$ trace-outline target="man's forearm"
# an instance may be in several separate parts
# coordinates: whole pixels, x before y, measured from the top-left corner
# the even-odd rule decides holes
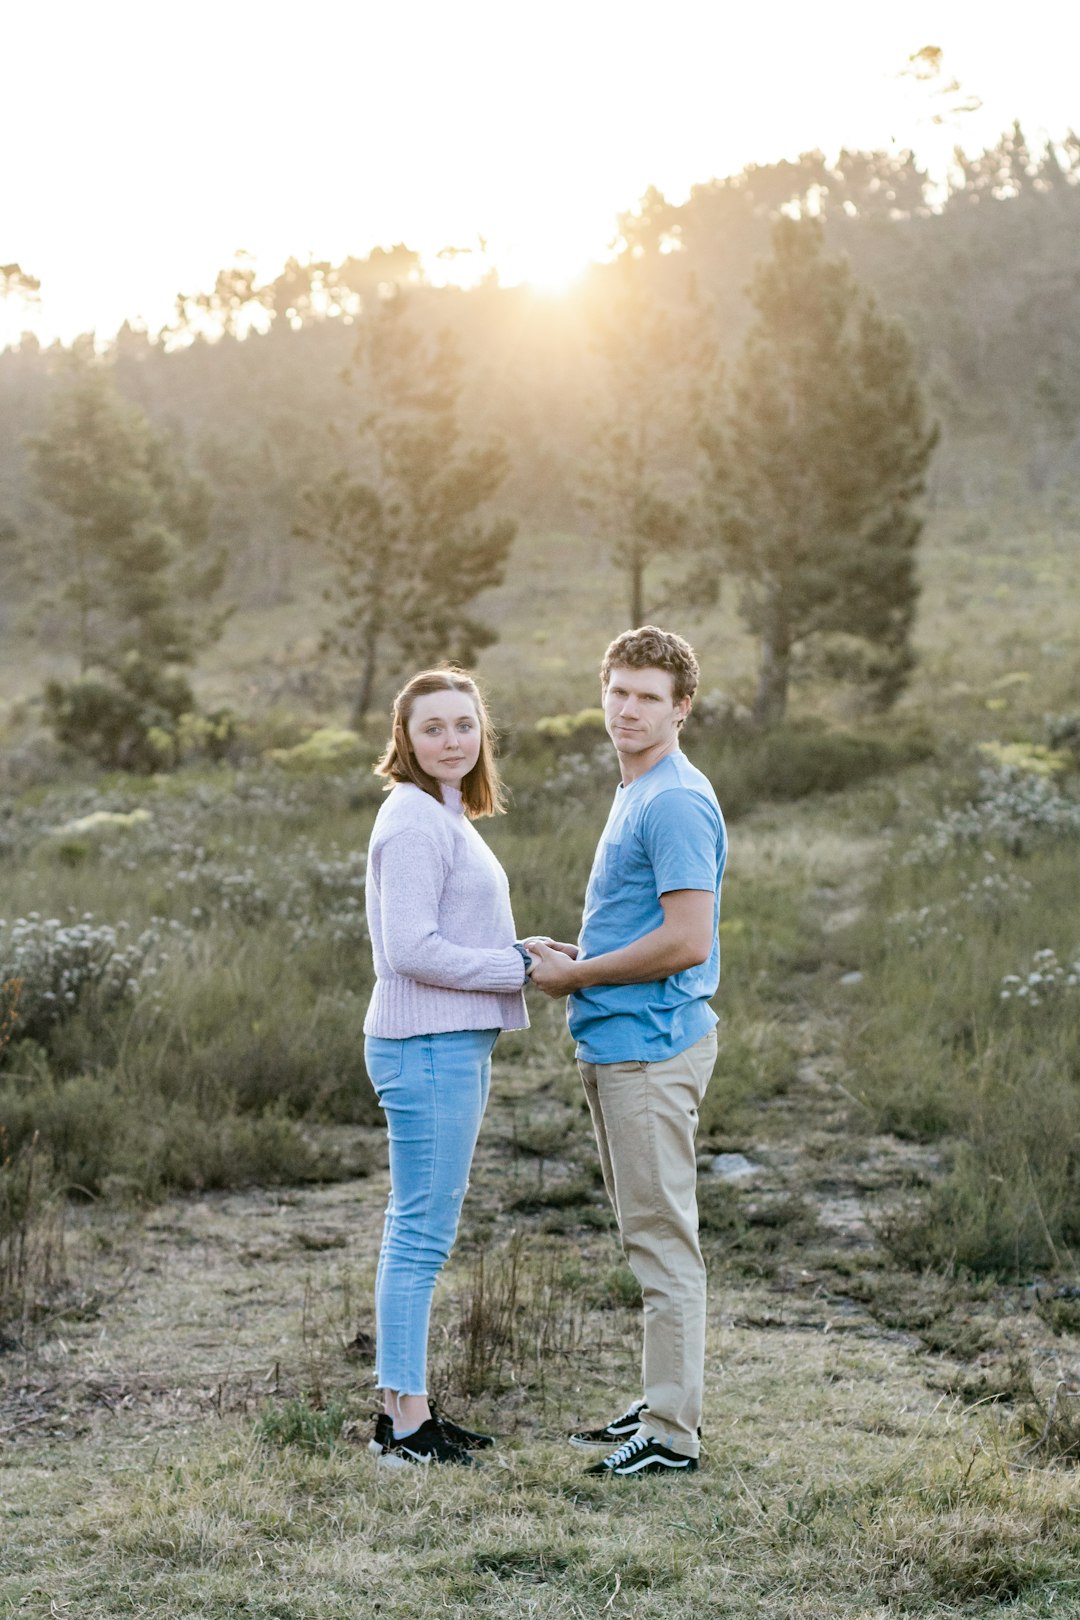
[[[660,926],[628,944],[608,952],[575,960],[541,941],[530,947],[538,958],[531,973],[534,984],[547,995],[561,996],[594,986],[639,984],[662,980],[708,960],[716,941],[714,899],[710,891],[672,891],[660,896],[665,919]]]
[[[692,942],[662,926],[626,946],[591,958],[580,959],[566,964],[573,981],[572,989],[582,989],[597,985],[635,984],[660,980],[698,964],[707,959]]]

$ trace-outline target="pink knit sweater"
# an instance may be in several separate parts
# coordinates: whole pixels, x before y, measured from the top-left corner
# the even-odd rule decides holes
[[[443,786],[443,805],[412,783],[400,783],[391,790],[376,819],[369,846],[366,885],[367,915],[377,981],[364,1023],[365,1034],[389,1039],[464,1030],[525,1028],[529,1025],[523,997],[524,963],[514,944],[515,934],[507,880],[502,867],[464,814],[459,790]]]

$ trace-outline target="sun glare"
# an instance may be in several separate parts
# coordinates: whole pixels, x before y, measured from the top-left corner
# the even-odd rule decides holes
[[[500,280],[505,285],[526,285],[538,293],[555,296],[568,292],[583,275],[595,255],[571,242],[544,240],[508,248],[497,264]]]
[[[469,289],[492,277],[503,287],[526,286],[538,293],[553,297],[568,293],[592,264],[605,256],[598,245],[562,238],[538,237],[534,239],[516,237],[503,241],[480,238],[470,245],[445,247],[424,264],[432,284]]]
[[[174,319],[176,293],[206,291],[239,240],[265,268],[290,257],[363,257],[376,244],[403,243],[418,253],[434,286],[524,285],[545,296],[566,294],[590,264],[607,259],[618,219],[651,185],[677,203],[697,184],[816,148],[869,150],[912,145],[935,172],[947,167],[957,141],[974,153],[1020,117],[1029,136],[1044,128],[1060,136],[1073,116],[1078,7],[1054,6],[1053,51],[1038,31],[994,33],[973,0],[877,9],[837,0],[825,33],[811,8],[783,7],[783,50],[777,50],[774,10],[677,0],[663,8],[554,0],[539,27],[530,8],[480,0],[461,6],[373,7],[331,0],[323,7],[338,48],[326,53],[317,32],[266,30],[253,42],[247,8],[193,0],[184,16],[204,15],[219,47],[207,61],[202,27],[176,31],[165,8],[108,0],[105,9],[65,4],[7,7],[3,38],[11,61],[49,60],[46,92],[34,74],[10,75],[5,90],[9,127],[34,128],[34,139],[5,175],[3,252],[42,282],[39,300],[0,299],[0,345],[28,326],[48,339],[93,330],[105,337],[138,315],[154,330]],[[934,85],[901,73],[912,52],[932,39],[968,98],[982,99],[982,113],[944,114]],[[297,125],[319,126],[324,151],[380,151],[353,189],[340,162],[313,164],[303,142],[280,143],[283,84]],[[240,197],[220,150],[252,143],[278,157],[251,170]],[[190,119],[190,87],[195,81],[222,118]],[[64,12],[66,50],[57,54],[50,30]],[[193,172],[204,182],[175,192],[169,176]],[[94,245],[93,253],[72,254],[74,239]],[[141,26],[120,26],[128,11]],[[168,64],[148,74],[150,58]]]

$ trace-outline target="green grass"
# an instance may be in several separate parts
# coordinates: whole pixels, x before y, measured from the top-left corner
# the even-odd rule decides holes
[[[948,1175],[913,1209],[897,1210],[882,1232],[897,1254],[913,1264],[951,1264],[1023,1279],[1035,1269],[1074,1270],[1080,1241],[1077,1143],[1080,1133],[1080,989],[1067,967],[1080,958],[1075,898],[1076,838],[1031,833],[1014,846],[993,838],[948,849],[937,858],[905,861],[902,837],[847,948],[866,976],[854,995],[855,1014],[849,1032],[849,1061],[857,1079],[857,1094],[883,1128],[921,1139],[942,1139],[949,1164]],[[1046,969],[1046,951],[1053,951],[1063,969],[1032,1005],[1009,984]],[[908,840],[924,826],[913,805],[907,816]]]
[[[346,1414],[342,1403],[333,1399],[324,1406],[312,1404],[307,1398],[297,1397],[280,1404],[270,1402],[255,1425],[255,1437],[270,1446],[280,1447],[295,1446],[309,1453],[329,1454],[340,1441]]]

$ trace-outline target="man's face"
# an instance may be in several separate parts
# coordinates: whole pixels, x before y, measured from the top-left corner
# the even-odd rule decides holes
[[[661,752],[674,746],[678,738],[679,723],[689,711],[692,701],[687,697],[676,702],[673,691],[674,681],[670,672],[651,667],[639,669],[616,666],[611,671],[603,697],[606,728],[620,754],[635,755],[655,750]]]

